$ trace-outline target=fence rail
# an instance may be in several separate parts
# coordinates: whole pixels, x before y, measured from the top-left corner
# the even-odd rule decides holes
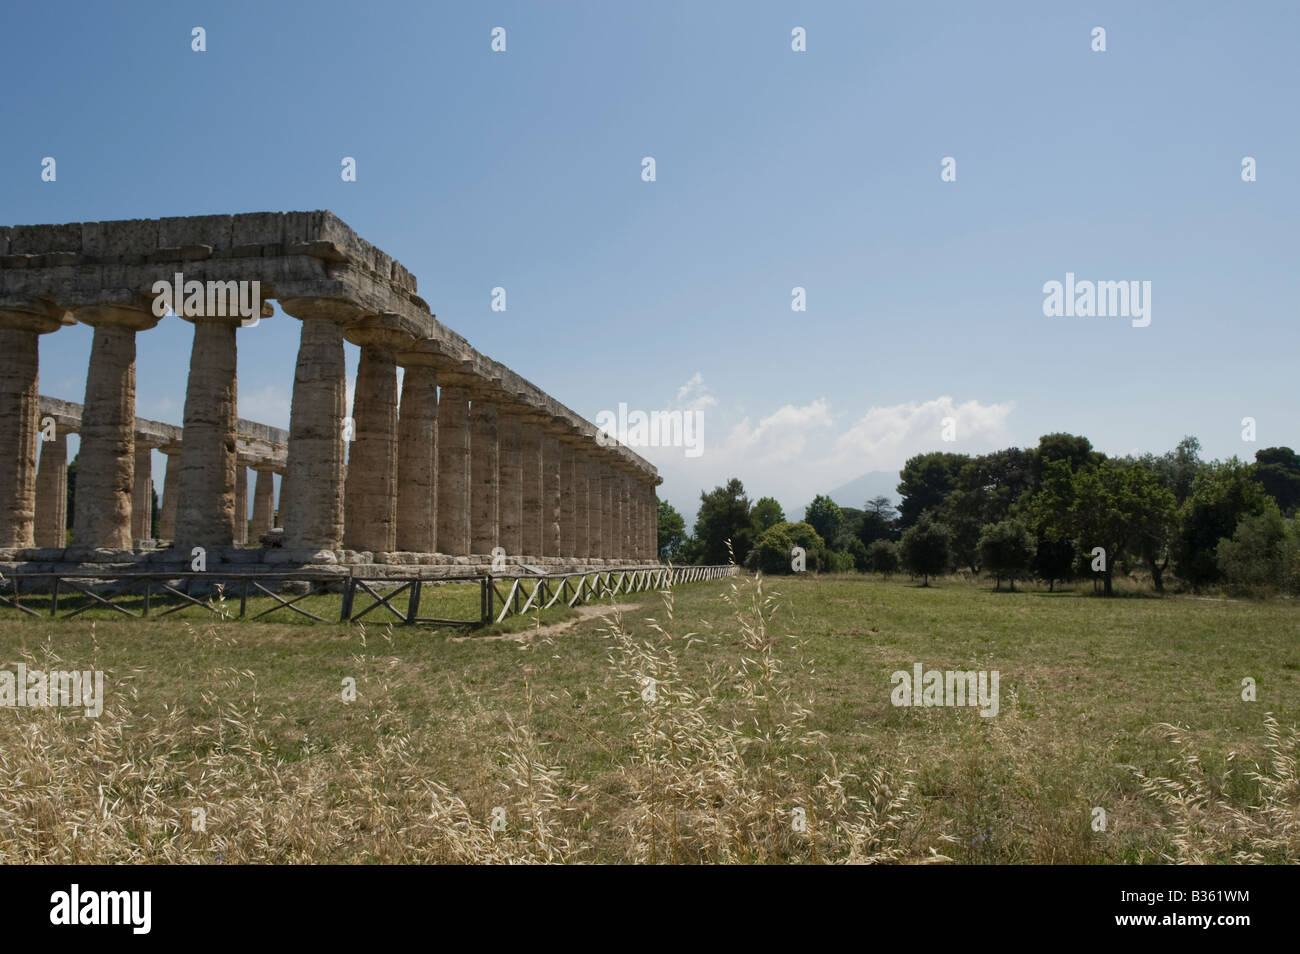
[[[729,577],[739,572],[735,565],[615,568],[523,577],[480,575],[434,579],[313,573],[305,570],[278,575],[239,573],[130,573],[101,575],[37,573],[0,577],[0,608],[10,608],[31,616],[71,619],[93,609],[110,609],[129,618],[164,617],[195,605],[221,618],[258,620],[283,610],[323,623],[329,620],[298,604],[309,597],[337,593],[340,597],[338,622],[357,622],[370,614],[407,624],[430,624],[472,627],[501,621],[513,615],[564,605],[572,607],[594,600]],[[480,592],[478,619],[461,619],[420,615],[421,603],[433,585],[478,585]],[[249,599],[269,598],[274,604],[249,616]],[[283,584],[292,584],[303,592],[283,592]],[[49,605],[34,609],[32,602]]]

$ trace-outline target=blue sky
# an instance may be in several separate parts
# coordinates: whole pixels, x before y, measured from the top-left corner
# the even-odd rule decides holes
[[[704,454],[647,448],[666,479],[659,493],[690,515],[702,489],[738,475],[754,497],[772,493],[789,509],[866,471],[893,470],[915,452],[1032,445],[1045,431],[1083,432],[1105,452],[1164,451],[1191,432],[1210,456],[1251,456],[1262,445],[1300,445],[1297,405],[1300,174],[1298,8],[1295,4],[791,3],[54,3],[6,5],[0,43],[10,91],[0,108],[0,222],[18,224],[327,207],[418,275],[421,293],[442,321],[591,420],[604,408],[699,409],[704,415]],[[298,323],[280,314],[240,334],[240,416],[287,427]],[[139,338],[137,414],[180,424],[192,327],[173,316]],[[1070,271],[1081,279],[1151,281],[1151,326],[1133,329],[1128,320],[1044,318],[1042,285]],[[81,401],[91,333],[78,326],[41,339],[42,392]],[[1242,157],[1256,157],[1259,181],[1241,182]],[[1241,441],[1242,417],[1256,418],[1259,443]],[[57,182],[40,181],[42,157],[57,158]],[[807,288],[807,312],[790,310],[792,287]],[[939,181],[944,156],[957,159],[957,182]],[[358,181],[341,181],[342,157],[357,158]],[[941,441],[941,417],[956,417],[957,441]],[[492,287],[506,288],[508,311],[490,310]],[[206,28],[207,52],[190,50],[192,27]],[[506,27],[507,52],[490,51],[494,26]],[[806,28],[807,52],[791,51],[793,27]],[[1091,51],[1093,27],[1106,28],[1107,52]],[[641,181],[642,157],[655,157],[657,181]]]

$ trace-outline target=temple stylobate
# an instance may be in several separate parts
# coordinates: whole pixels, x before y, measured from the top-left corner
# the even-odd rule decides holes
[[[194,546],[206,549],[209,561],[249,563],[259,545],[268,562],[457,565],[525,564],[547,566],[637,565],[657,562],[657,469],[628,448],[599,439],[596,427],[441,324],[418,293],[414,275],[326,210],[0,228],[0,411],[11,426],[0,430],[0,560],[111,563],[186,559]],[[288,433],[237,418],[236,351],[240,339],[257,334],[257,323],[223,306],[251,287],[301,324]],[[180,428],[135,417],[136,339],[161,321],[157,288],[178,278],[228,294],[217,309],[175,308],[195,328]],[[38,337],[79,322],[94,328],[82,406],[39,395]],[[154,447],[168,455],[163,506],[156,534],[150,532],[149,458]],[[80,433],[74,515],[65,514],[66,433]],[[351,419],[346,416],[344,342],[360,347]],[[249,467],[255,471],[253,533],[247,533]],[[273,474],[281,474],[278,529],[274,530]],[[65,548],[62,528],[71,523],[72,543]]]

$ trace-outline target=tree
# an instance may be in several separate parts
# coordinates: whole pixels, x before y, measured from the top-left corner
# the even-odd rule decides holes
[[[1062,433],[1053,433],[1041,437],[1038,446],[1031,453],[1031,472],[1035,488],[1039,488],[1051,462],[1064,462],[1071,473],[1097,465],[1104,456],[1092,449],[1091,443],[1086,437]]]
[[[903,533],[899,546],[899,555],[902,566],[914,575],[923,575],[923,586],[929,586],[928,576],[941,573],[948,568],[950,557],[951,536],[948,530],[940,524],[928,513],[922,513],[913,526]]]
[[[1174,493],[1166,486],[1157,472],[1139,462],[1124,460],[1121,465],[1127,468],[1126,503],[1129,520],[1129,545],[1145,562],[1151,574],[1154,588],[1158,593],[1164,592],[1163,574],[1170,560],[1170,547],[1177,525],[1177,503]]]
[[[680,513],[665,500],[660,499],[658,503],[657,525],[658,529],[658,548],[659,560],[667,562],[679,562],[681,551],[686,541],[686,536],[684,520]]]
[[[828,559],[823,540],[807,522],[792,523],[784,522],[768,528],[758,540],[747,556],[746,567],[770,574],[792,573],[793,547],[803,547],[806,558],[806,570],[828,570]]]
[[[842,511],[828,496],[818,494],[813,500],[805,512],[804,522],[809,523],[823,541],[834,541],[838,535],[843,519]]]
[[[739,479],[732,478],[728,483],[702,495],[693,533],[700,543],[701,557],[706,564],[726,564],[733,558],[739,564],[743,564],[752,540],[750,509],[743,485]],[[728,551],[728,541],[731,545],[731,552]]]
[[[882,539],[871,542],[867,549],[867,553],[869,565],[872,570],[882,573],[886,578],[892,573],[899,569],[900,564],[897,545],[893,541]]]
[[[899,523],[904,528],[914,525],[923,512],[939,510],[950,491],[956,486],[957,475],[969,459],[966,455],[941,452],[933,452],[916,456],[908,460],[900,472],[900,482],[897,489],[902,498]]]
[[[1104,594],[1108,597],[1113,595],[1113,571],[1128,536],[1132,505],[1126,482],[1128,470],[1119,468],[1114,462],[1106,460],[1095,468],[1076,471],[1073,479],[1074,499],[1070,509],[1070,517],[1079,548],[1085,556],[1092,554],[1098,546],[1103,550],[1104,568]]]
[[[862,573],[868,572],[871,567],[867,548],[858,537],[852,537],[847,542],[844,553],[853,560],[853,568]]]
[[[1221,571],[1228,582],[1238,586],[1286,588],[1295,550],[1291,530],[1276,503],[1269,499],[1261,513],[1244,517],[1237,526],[1232,537],[1220,540],[1216,549],[1216,560]]]
[[[1283,514],[1291,515],[1300,503],[1300,455],[1288,447],[1271,447],[1257,451],[1255,459],[1254,478],[1274,500]]]
[[[770,527],[761,534],[747,556],[745,567],[768,575],[792,573],[792,551],[795,545],[788,531],[789,524],[783,522]]]
[[[763,497],[754,503],[751,514],[755,539],[771,527],[786,520],[783,510],[778,502],[773,497]]]
[[[978,545],[981,562],[987,570],[995,574],[996,583],[995,588],[1000,588],[1000,581],[1003,576],[1008,576],[1013,593],[1015,579],[1029,568],[1036,554],[1036,542],[1034,536],[1022,521],[1010,518],[985,526],[980,536]]]
[[[1268,496],[1260,485],[1254,480],[1250,466],[1233,457],[1223,462],[1215,461],[1204,466],[1195,478],[1191,494],[1181,508],[1179,527],[1174,543],[1176,567],[1180,576],[1195,588],[1218,581],[1222,578],[1216,555],[1219,540],[1232,537],[1242,517],[1263,513]]]
[[[893,535],[897,514],[888,497],[878,496],[866,503],[858,530],[858,537],[868,549],[875,540],[890,539]]]

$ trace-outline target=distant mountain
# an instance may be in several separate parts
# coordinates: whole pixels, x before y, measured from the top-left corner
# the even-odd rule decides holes
[[[824,492],[839,506],[862,509],[867,501],[876,496],[886,496],[896,508],[900,500],[896,489],[899,482],[898,472],[874,471],[865,474],[836,488]],[[786,519],[797,522],[803,518],[807,505]]]

